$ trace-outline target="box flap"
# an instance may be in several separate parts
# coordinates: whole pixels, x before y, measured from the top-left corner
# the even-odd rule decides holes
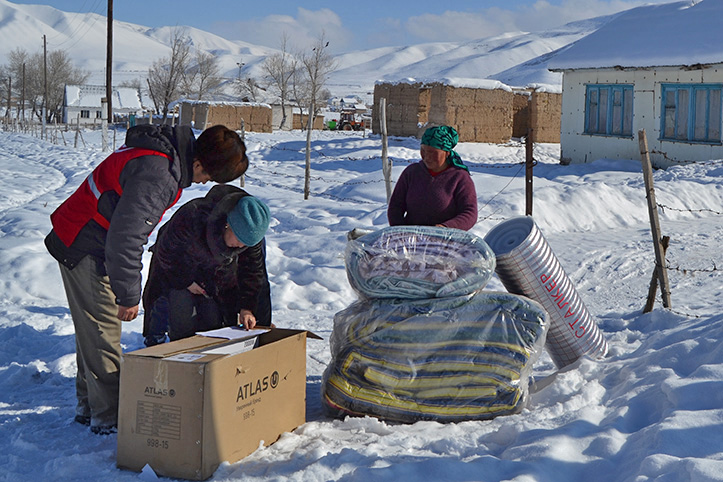
[[[157,358],[163,358],[180,353],[208,347],[220,344],[229,341],[225,339],[195,335],[191,337],[178,340],[171,343],[164,343],[130,352],[124,354],[124,356],[143,356]]]
[[[273,327],[270,331],[260,336],[265,342],[273,341],[297,334],[302,333],[306,333],[307,338],[322,340],[324,339],[314,333],[307,330],[291,329],[287,329],[283,328]]]
[[[187,352],[222,344],[234,340],[197,335],[179,340],[170,343],[163,343],[150,347],[144,348],[123,354],[125,356],[142,356],[156,358],[164,358],[175,355],[180,353]],[[323,338],[307,330],[301,330],[278,328],[273,327],[266,333],[260,335],[265,342],[269,342],[300,333],[306,333],[307,338],[323,340]]]

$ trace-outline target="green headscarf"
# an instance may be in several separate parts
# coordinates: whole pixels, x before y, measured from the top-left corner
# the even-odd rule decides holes
[[[468,167],[463,163],[459,155],[453,149],[458,142],[459,138],[457,131],[450,126],[429,127],[424,133],[421,140],[421,144],[425,145],[446,151],[450,153],[448,159],[451,164],[462,169],[469,171]]]

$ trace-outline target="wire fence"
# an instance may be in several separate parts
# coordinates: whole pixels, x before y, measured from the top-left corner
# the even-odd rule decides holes
[[[472,169],[515,169],[515,171],[505,186],[496,193],[491,196],[479,207],[478,211],[482,211],[488,206],[501,194],[506,191],[509,187],[524,171],[525,161],[508,164],[465,161],[465,165]],[[311,150],[311,155],[316,159],[330,159],[334,161],[359,162],[381,162],[380,155],[358,156],[343,156],[327,154],[324,150]],[[347,186],[382,183],[384,179],[357,181],[344,181],[315,175],[309,177],[310,181],[316,181],[328,184]],[[256,164],[253,169],[269,175],[291,179],[298,181],[305,180],[305,174],[292,174],[275,169],[267,169]],[[354,202],[365,204],[385,204],[381,202],[373,202],[352,198],[347,198],[317,191],[310,193],[315,196],[324,197],[341,201]],[[501,207],[488,214],[482,214],[478,215],[478,221],[491,220],[501,221],[508,218],[496,216]],[[274,145],[267,147],[271,150],[294,152],[305,155],[305,149],[292,148]],[[393,164],[410,164],[418,162],[418,159],[401,158],[388,156]],[[277,188],[289,190],[295,192],[304,192],[298,188],[275,184],[264,181],[265,185],[271,185]],[[247,179],[259,179],[246,174]]]
[[[685,267],[676,261],[675,265],[666,254],[664,268],[668,271],[677,273],[684,277],[702,274],[717,276],[723,269],[719,268],[715,260],[709,260],[712,266],[708,267]],[[686,212],[696,214],[705,213],[719,216],[723,214],[722,212],[707,208],[694,209],[692,208],[674,208],[656,201],[657,208],[663,213],[667,210],[678,212]],[[668,307],[667,309],[671,312],[689,318],[701,318],[702,316],[698,314],[685,312]],[[717,165],[722,163],[723,161],[711,161],[709,162],[687,162],[684,164],[713,165]],[[656,301],[660,301],[661,293],[656,293]],[[657,270],[660,266],[660,264],[656,261],[655,266]]]
[[[466,161],[468,167],[475,170],[510,169],[514,170],[508,182],[498,191],[487,198],[479,207],[478,221],[492,220],[497,221],[505,221],[507,217],[499,215],[502,206],[487,213],[483,213],[497,198],[509,189],[512,183],[521,178],[521,174],[525,171],[525,162],[505,163],[493,163]],[[292,192],[303,195],[303,188],[288,184],[269,181],[269,178],[278,179],[282,178],[292,180],[302,187],[306,174],[296,174],[268,167],[255,163],[252,171],[264,174],[263,178],[250,173],[244,175],[247,180],[261,186],[267,186]],[[678,273],[684,277],[702,274],[715,276],[723,270],[713,260],[710,267],[686,267],[665,257],[666,270]],[[0,129],[12,132],[20,132],[41,138],[42,126],[40,122],[13,122],[0,118]],[[328,160],[350,162],[378,162],[381,167],[381,155],[357,156],[342,156],[331,154],[324,150],[313,150],[312,155],[318,160]],[[347,186],[376,184],[385,182],[383,178],[366,180],[343,180],[314,174],[309,180],[330,185]],[[310,193],[314,196],[335,201],[378,206],[384,205],[387,201],[372,201],[364,199],[346,197],[323,191],[318,191]],[[703,214],[723,215],[723,212],[707,208],[694,209],[690,208],[677,208],[657,202],[657,207],[661,212],[670,211]],[[46,129],[45,136],[48,141],[57,144],[69,144],[63,133],[63,128],[56,125],[48,125]],[[707,161],[708,162],[676,161],[676,165],[722,165],[723,160]],[[301,155],[305,155],[305,150],[273,145],[268,148],[274,150],[297,152]],[[419,160],[389,156],[393,164],[411,164]],[[690,318],[701,318],[700,314],[688,313],[668,308],[670,312]],[[77,147],[77,137],[75,141]]]
[[[479,206],[479,212],[478,221],[492,220],[497,221],[503,221],[507,218],[499,214],[504,205],[492,210],[488,209],[498,197],[510,189],[513,182],[522,178],[525,171],[526,162],[502,163],[475,162],[466,160],[465,164],[472,170],[476,171],[498,169],[508,169],[513,170],[507,183],[500,189],[485,199]],[[717,276],[723,269],[712,260],[712,266],[696,267],[691,267],[665,258],[665,268],[684,277],[699,275]],[[381,165],[381,157],[377,155],[361,156],[339,156],[324,150],[316,150],[311,153],[315,159],[320,160],[328,159],[336,161],[355,162],[377,162]],[[317,175],[313,175],[310,180],[328,184],[346,186],[382,183],[383,179],[357,181],[343,180]],[[657,208],[662,212],[668,211],[685,212],[696,214],[710,214],[721,216],[723,212],[707,208],[693,209],[676,208],[662,203],[657,203]],[[323,192],[317,192],[312,195],[342,202],[348,202],[375,205],[384,205],[384,201],[375,202],[356,198],[349,198]],[[269,176],[278,178],[282,177],[299,181],[306,178],[302,175],[297,175],[279,170],[262,167],[257,164],[254,169]],[[300,194],[304,191],[299,188],[291,187],[278,183],[274,184],[259,179],[256,181],[282,189],[286,189]],[[701,315],[668,308],[671,313],[690,318],[700,318]],[[394,164],[410,164],[419,161],[416,159],[390,157]],[[721,165],[723,161],[709,161],[707,162],[678,162],[677,164],[715,165]],[[270,149],[293,151],[304,154],[306,150],[275,146]],[[538,164],[533,159],[533,165]],[[660,299],[660,292],[656,295]]]
[[[663,151],[653,149],[649,151],[652,154],[656,154],[662,157],[668,164],[681,166],[682,165],[723,165],[723,159],[719,160],[696,161],[694,160],[679,160],[669,157],[667,153]]]

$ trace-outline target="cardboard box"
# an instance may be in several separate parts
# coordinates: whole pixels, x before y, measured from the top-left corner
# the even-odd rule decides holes
[[[305,422],[306,366],[306,338],[320,338],[306,331],[282,329],[273,329],[257,337],[257,347],[247,340],[230,341],[216,338],[197,336],[123,354],[121,362],[120,397],[118,428],[117,467],[140,472],[147,463],[158,475],[177,478],[204,480],[212,475],[222,461],[233,463],[255,451],[261,444],[268,445],[276,441],[282,433],[291,431]]]

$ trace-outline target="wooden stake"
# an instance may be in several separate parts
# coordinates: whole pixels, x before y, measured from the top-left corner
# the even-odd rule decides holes
[[[665,256],[661,238],[661,233],[656,200],[654,191],[652,166],[650,161],[646,133],[644,129],[638,131],[643,173],[646,189],[646,194],[651,225],[656,261],[656,269],[658,280],[660,284],[661,294],[664,307],[671,308],[670,290],[665,260]]]
[[[533,168],[534,164],[533,153],[533,129],[528,127],[526,139],[526,179],[525,183],[526,199],[526,216],[532,216],[533,200]]]
[[[657,266],[653,271],[647,300],[646,304],[643,310],[643,314],[652,311],[654,304],[657,290],[658,286],[658,275]],[[670,236],[663,236],[661,242],[663,250],[664,257],[669,245]]]
[[[382,139],[382,169],[385,182],[387,201],[388,203],[392,194],[391,181],[392,162],[388,157],[388,140],[386,116],[386,98],[380,98],[379,115],[380,128]]]

